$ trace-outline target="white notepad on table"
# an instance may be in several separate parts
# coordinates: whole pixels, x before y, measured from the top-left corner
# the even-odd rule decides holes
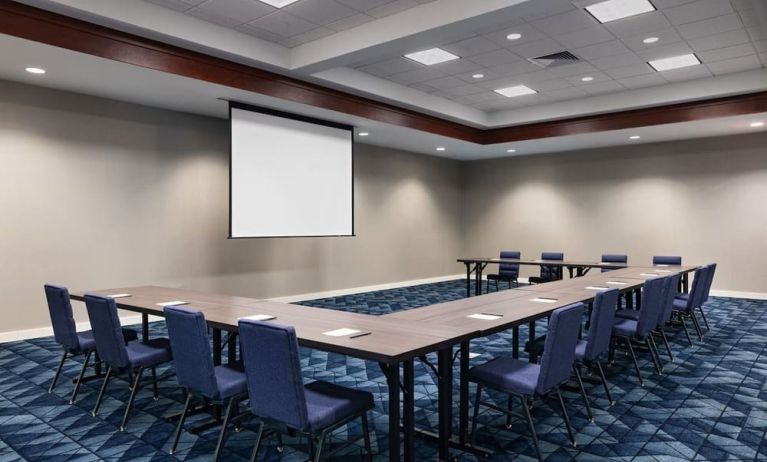
[[[659,267],[667,267],[670,265],[666,264],[657,264],[654,266]]]
[[[276,319],[276,316],[264,314],[258,314],[256,315],[246,316],[238,319],[241,320],[264,321],[268,321],[271,320]]]
[[[660,275],[656,273],[640,273],[641,276],[652,277],[659,277]]]
[[[538,297],[530,300],[534,302],[547,303],[554,303],[558,301],[558,299],[541,297]]]
[[[478,313],[470,315],[466,317],[481,320],[489,320],[487,321],[500,319],[503,316],[499,315],[490,314],[482,313]]]
[[[163,302],[155,304],[158,306],[177,306],[189,304],[189,302],[179,300],[175,300],[173,301]]]
[[[606,284],[617,285],[624,285],[628,284],[626,282],[616,281],[607,281]]]
[[[608,287],[598,286],[587,286],[586,289],[592,290],[603,291],[601,290],[606,290],[610,289]]]
[[[655,270],[656,273],[669,273],[672,271],[668,270]]]
[[[359,333],[361,331],[357,330],[348,328],[342,328],[334,330],[325,332],[322,334],[324,335],[335,337],[351,336],[351,335]]]
[[[108,295],[108,297],[113,298],[121,298],[130,297],[131,295],[132,294],[124,293],[118,293],[120,294],[116,294]]]

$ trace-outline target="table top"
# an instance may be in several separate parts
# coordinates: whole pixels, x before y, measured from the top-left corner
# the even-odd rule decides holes
[[[594,268],[598,267],[605,268],[625,268],[630,265],[623,263],[613,263],[589,261],[565,260],[522,259],[507,259],[488,257],[474,257],[470,258],[460,258],[456,260],[461,263],[476,263],[499,264],[512,264],[546,266],[564,266],[585,267]]]

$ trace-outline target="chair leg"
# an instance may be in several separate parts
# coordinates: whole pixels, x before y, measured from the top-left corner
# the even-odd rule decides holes
[[[124,414],[122,423],[120,427],[120,431],[125,431],[130,413],[132,409],[135,398],[137,392],[140,387],[140,382],[143,372],[143,368],[139,368],[136,374],[135,379],[127,405]]]
[[[169,454],[174,455],[176,452],[177,446],[184,423],[185,422],[192,399],[192,393],[187,391],[187,395],[182,413],[179,419]]]
[[[155,401],[159,400],[159,394],[157,378],[156,372],[156,368],[152,367],[151,370],[152,377],[153,383],[153,397]]]
[[[640,386],[644,387],[644,383],[640,370],[638,363],[630,338],[626,338],[626,342],[628,346],[629,351],[632,358],[635,369],[640,382]]]
[[[543,462],[543,458],[539,444],[537,433],[535,429],[534,423],[531,416],[530,411],[523,397],[522,400],[522,406],[524,410],[524,414],[528,423],[532,437],[533,442],[539,462]]]
[[[511,413],[513,409],[513,397],[510,395],[508,399],[507,408],[509,412],[506,417],[506,429],[511,429],[512,425],[512,415]]]
[[[499,290],[498,280],[495,280],[495,287],[497,293]]]
[[[476,395],[473,414],[470,436],[472,443],[475,441],[475,437],[480,405],[481,399],[481,395],[482,387],[477,383],[476,391]]]
[[[604,371],[601,364],[601,361],[595,361],[599,375],[605,391],[608,400],[611,407],[614,403],[609,388]]]
[[[561,409],[566,426],[567,431],[573,447],[576,447],[577,445],[571,426],[570,420],[567,412],[566,407],[559,388],[557,388],[556,391],[557,396]]]
[[[105,391],[107,387],[112,371],[112,366],[110,365],[107,369],[107,371],[96,401],[94,408],[91,415],[96,416],[100,407],[103,397]]]
[[[68,356],[68,352],[65,350],[63,355],[57,368],[54,376],[48,390],[48,393],[52,393],[55,387],[62,370],[65,362]]]
[[[700,340],[700,341],[704,341],[704,336],[702,330],[695,314],[694,309],[689,312],[693,325]]]
[[[660,328],[659,331],[661,335],[661,337],[664,343],[670,362],[674,362],[673,354],[669,344],[667,336],[664,328]]]
[[[689,346],[693,346],[693,343],[687,327],[685,318],[683,314],[679,312],[678,317],[678,318],[682,325],[685,334],[688,341]]]
[[[323,431],[318,438],[317,445],[314,457],[314,462],[319,462],[321,458],[322,451],[326,437],[326,433],[327,432]]]
[[[264,427],[265,424],[263,422],[259,422],[258,427],[254,449],[252,453],[250,461],[255,462],[257,458]]]
[[[580,391],[587,411],[588,419],[590,422],[594,422],[594,419],[592,411],[582,380],[580,372],[578,367],[574,365],[573,369],[576,376]]]
[[[217,462],[219,455],[225,439],[228,425],[234,409],[238,404],[235,398],[230,399],[226,409],[222,426],[212,460],[213,462]]]
[[[87,369],[89,362],[91,356],[93,352],[92,350],[88,350],[85,354],[84,362],[75,384],[74,390],[69,402],[70,405],[75,404],[76,398],[79,392],[82,380]]]
[[[705,325],[706,329],[706,330],[710,330],[710,327],[708,322],[704,311],[702,305],[698,307],[698,309],[701,315]]]
[[[663,369],[658,352],[657,351],[655,343],[651,333],[649,333],[645,340],[645,344],[649,350],[651,357],[653,363],[657,374],[662,375]]]
[[[361,423],[363,435],[365,449],[368,456],[368,461],[372,462],[373,458],[369,429],[368,424],[367,414],[366,412],[361,415]]]

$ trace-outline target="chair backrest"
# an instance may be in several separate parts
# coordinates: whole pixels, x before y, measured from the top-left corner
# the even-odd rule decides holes
[[[641,298],[641,307],[638,318],[636,334],[641,337],[645,336],[657,327],[660,313],[663,308],[664,296],[664,287],[667,282],[667,277],[659,277],[647,280],[644,285]]]
[[[499,266],[499,274],[507,276],[517,277],[519,274],[519,263],[501,263]],[[500,251],[500,259],[519,259],[522,253],[518,251]]]
[[[708,265],[709,271],[707,281],[707,283],[705,287],[701,304],[705,303],[708,300],[710,293],[717,264],[713,263]]]
[[[673,311],[673,304],[681,276],[678,272],[664,278],[665,282],[663,290],[663,302],[661,310],[659,310],[659,315],[658,326],[661,327],[665,325],[670,321]]]
[[[663,255],[661,256],[653,256],[653,265],[658,265],[662,264],[667,265],[682,265],[682,256],[667,256]]]
[[[703,266],[695,270],[688,300],[687,309],[689,310],[701,306],[705,300],[706,295],[705,293],[711,268],[708,266]]]
[[[121,325],[117,313],[116,304],[114,298],[90,294],[86,294],[84,298],[98,354],[102,360],[115,367],[129,367],[129,362]]]
[[[606,263],[627,263],[628,259],[627,255],[623,254],[602,254],[601,258],[601,262]],[[613,270],[612,268],[604,268],[600,271],[605,272]]]
[[[605,291],[598,292],[594,300],[590,320],[587,342],[585,350],[584,359],[588,361],[596,359],[608,351],[614,322],[617,303],[619,293],[618,289],[613,288]]]
[[[80,347],[75,324],[69,293],[66,287],[49,284],[45,284],[44,287],[50,316],[56,342],[60,344],[69,350],[79,350]]]
[[[581,323],[581,318],[584,311],[584,303],[578,303],[557,309],[553,312],[549,321],[548,330],[540,365],[540,372],[535,390],[541,394],[546,393],[563,383],[569,380],[575,355],[575,348]]]
[[[209,398],[213,398],[217,395],[218,389],[207,326],[203,313],[197,311],[190,307],[176,307],[164,306],[165,319],[175,367],[178,383],[189,390],[195,391]]]
[[[243,359],[247,377],[250,407],[252,412],[259,417],[280,421],[297,430],[305,430],[308,425],[308,415],[303,381],[301,371],[297,338],[293,327],[272,322],[262,322],[243,319],[239,323]]]
[[[562,266],[542,265],[540,269],[540,276],[542,279],[551,280],[562,279]],[[541,256],[541,260],[560,261],[564,261],[564,253],[558,252],[543,252]]]

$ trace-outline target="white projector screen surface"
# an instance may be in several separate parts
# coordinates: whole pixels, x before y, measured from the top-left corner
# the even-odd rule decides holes
[[[353,142],[351,128],[339,128],[242,109],[232,106],[231,111],[230,238],[249,237],[349,236],[353,234]]]

